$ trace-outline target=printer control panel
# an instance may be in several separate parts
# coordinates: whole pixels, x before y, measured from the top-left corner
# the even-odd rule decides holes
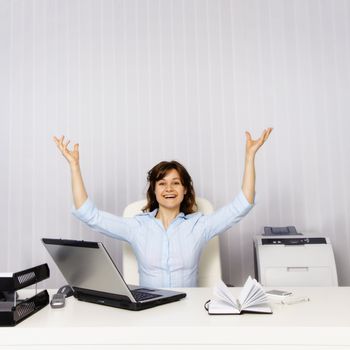
[[[296,245],[315,244],[327,244],[326,238],[320,237],[296,237],[284,238],[278,237],[275,237],[271,238],[263,238],[261,239],[262,245]]]

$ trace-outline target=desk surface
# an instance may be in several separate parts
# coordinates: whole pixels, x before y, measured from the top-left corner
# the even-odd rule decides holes
[[[172,344],[196,346],[202,344],[217,346],[230,344],[249,345],[249,349],[261,349],[261,345],[279,348],[283,345],[289,345],[288,349],[303,348],[322,345],[335,346],[350,346],[350,287],[311,287],[306,288],[286,288],[293,291],[295,296],[307,296],[311,301],[290,305],[272,303],[273,315],[253,314],[209,316],[202,305],[212,297],[212,289],[202,288],[178,289],[187,293],[186,298],[176,302],[137,312],[130,311],[78,301],[73,297],[67,298],[65,309],[52,309],[49,305],[15,327],[9,328],[0,328],[0,349],[5,346],[12,346],[49,344],[56,345],[71,344],[75,345],[94,344],[99,347],[113,344],[134,345],[145,344],[160,345],[164,348]],[[240,288],[232,288],[233,294],[238,296]]]

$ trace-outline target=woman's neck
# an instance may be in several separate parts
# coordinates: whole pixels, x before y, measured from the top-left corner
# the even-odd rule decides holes
[[[179,208],[173,209],[169,209],[161,207],[160,207],[157,212],[156,217],[157,219],[161,220],[162,223],[165,229],[167,230],[173,220],[177,217],[180,212]]]

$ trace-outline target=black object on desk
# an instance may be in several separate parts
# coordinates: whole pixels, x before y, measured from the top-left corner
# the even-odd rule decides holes
[[[22,300],[18,300],[17,291],[46,279],[51,275],[47,264],[43,264],[35,267],[14,273],[8,276],[0,276],[0,326],[14,326],[41,309],[49,303],[49,296],[47,290],[42,291],[29,298]]]

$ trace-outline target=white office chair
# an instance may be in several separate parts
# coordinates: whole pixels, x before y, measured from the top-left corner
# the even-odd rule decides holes
[[[220,254],[219,239],[217,235],[207,243],[203,250],[199,264],[198,285],[200,287],[211,287],[215,285],[218,279],[221,279],[221,269]],[[139,285],[139,281],[138,268],[136,258],[129,244],[123,242],[123,275],[127,283],[130,284]],[[146,200],[141,200],[129,204],[125,209],[123,213],[123,217],[132,217],[142,212],[142,208],[146,206]],[[196,200],[198,210],[204,214],[209,214],[214,211],[212,204],[206,199],[197,197]]]

